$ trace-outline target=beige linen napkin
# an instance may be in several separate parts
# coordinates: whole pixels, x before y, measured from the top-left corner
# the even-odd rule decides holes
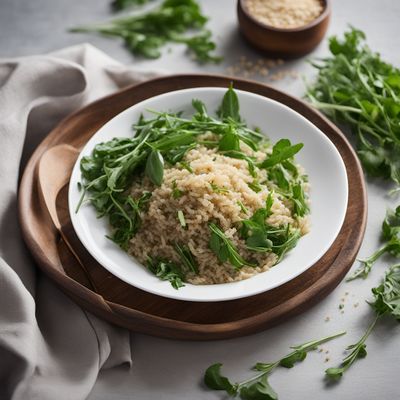
[[[76,400],[85,399],[91,391],[100,369],[131,363],[131,353],[128,332],[108,324],[83,311],[40,274],[23,243],[17,219],[17,192],[19,176],[27,159],[34,148],[60,119],[89,102],[125,86],[156,76],[158,72],[141,72],[134,68],[122,65],[90,45],[85,44],[72,47],[47,55],[0,60],[0,299],[0,399],[57,400],[71,399]]]

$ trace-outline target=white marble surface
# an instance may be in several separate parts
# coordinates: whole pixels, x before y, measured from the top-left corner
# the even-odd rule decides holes
[[[367,281],[344,282],[327,298],[307,312],[277,327],[255,335],[233,340],[209,342],[189,342],[166,340],[132,333],[134,361],[132,370],[122,368],[102,372],[89,399],[94,400],[126,400],[130,399],[151,400],[203,400],[223,399],[223,395],[205,390],[201,385],[202,375],[206,367],[217,361],[225,364],[225,373],[236,380],[249,375],[248,368],[258,361],[271,361],[286,353],[288,346],[347,329],[348,335],[323,346],[330,354],[313,353],[301,364],[290,370],[278,369],[269,380],[282,399],[398,400],[400,395],[397,382],[400,360],[400,326],[390,321],[381,321],[367,342],[368,357],[359,361],[348,372],[339,384],[327,385],[324,379],[323,369],[339,364],[345,346],[357,341],[373,315],[365,301],[370,297],[370,288],[378,283],[386,265],[393,261],[387,258],[378,263]],[[226,59],[221,65],[200,67],[184,56],[182,47],[176,46],[161,59],[154,61],[135,60],[116,40],[81,34],[69,34],[66,28],[83,23],[108,19],[109,15],[108,0],[0,0],[0,57],[42,53],[84,41],[90,42],[122,62],[135,63],[144,68],[162,68],[171,72],[222,72],[243,54],[253,60],[260,56],[245,45],[238,33],[235,12],[235,0],[201,0],[204,10],[211,18],[209,25],[216,35],[219,49]],[[371,47],[380,51],[384,58],[400,67],[399,35],[400,31],[400,2],[395,0],[333,0],[333,15],[328,34],[339,34],[350,24],[365,31]],[[381,221],[388,206],[395,206],[400,199],[387,197],[388,186],[375,181],[368,181],[369,212],[367,229],[360,257],[368,255],[378,246]],[[304,85],[301,79],[288,78],[272,84],[300,98],[304,92]],[[312,79],[313,72],[303,58],[282,68],[293,68],[308,79]],[[325,40],[312,56],[327,55],[327,44]],[[345,292],[349,292],[343,314],[337,308]],[[331,321],[324,322],[328,315]],[[325,362],[327,356],[331,361]]]

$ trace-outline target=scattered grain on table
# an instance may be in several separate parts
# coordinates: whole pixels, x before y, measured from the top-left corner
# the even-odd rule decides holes
[[[287,78],[297,79],[299,75],[298,72],[288,68],[282,69],[278,69],[286,63],[281,59],[276,59],[260,58],[253,61],[242,55],[239,59],[225,69],[225,73],[231,76],[247,78],[264,78],[269,81],[278,81]]]

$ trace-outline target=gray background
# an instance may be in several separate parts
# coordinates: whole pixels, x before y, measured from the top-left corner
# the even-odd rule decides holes
[[[269,380],[282,399],[342,399],[385,400],[400,399],[398,384],[400,357],[400,326],[390,321],[381,321],[368,341],[368,358],[359,361],[337,385],[326,385],[323,374],[324,369],[340,362],[345,346],[358,340],[373,316],[364,300],[370,298],[370,288],[379,282],[384,269],[393,260],[385,259],[377,264],[368,280],[342,284],[326,299],[304,314],[268,331],[244,338],[215,342],[189,342],[165,340],[137,334],[132,335],[134,364],[132,369],[121,368],[102,372],[89,399],[103,400],[139,399],[144,400],[223,399],[221,394],[206,391],[201,385],[201,377],[206,367],[217,361],[225,364],[224,370],[229,377],[240,379],[249,375],[249,367],[258,361],[271,361],[286,353],[288,346],[347,329],[347,335],[323,346],[330,353],[313,353],[301,364],[290,370],[278,369]],[[261,55],[246,46],[238,33],[234,0],[201,0],[204,12],[211,17],[209,26],[215,34],[219,51],[226,58],[221,65],[199,66],[186,57],[182,46],[173,46],[159,61],[136,60],[115,40],[89,35],[68,33],[66,29],[80,24],[105,20],[110,17],[109,0],[0,0],[0,57],[14,57],[46,52],[82,42],[90,42],[121,62],[134,64],[147,69],[162,69],[172,72],[224,72],[226,67],[234,63],[243,55],[256,60]],[[333,0],[333,15],[328,34],[341,34],[349,24],[366,31],[370,47],[380,51],[385,59],[400,66],[400,0]],[[389,186],[375,181],[368,181],[369,212],[367,231],[359,257],[368,256],[379,244],[380,225],[388,206],[395,206],[399,199],[387,197]],[[287,78],[271,84],[301,98],[304,93],[303,79]],[[284,64],[283,69],[294,69],[310,81],[314,73],[304,60]],[[325,40],[311,56],[327,55],[327,43]],[[337,308],[345,292],[349,292],[343,314]],[[257,77],[267,83],[269,79]],[[331,321],[324,322],[328,315]]]

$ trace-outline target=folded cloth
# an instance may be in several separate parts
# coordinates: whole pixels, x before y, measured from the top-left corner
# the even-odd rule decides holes
[[[71,399],[76,400],[85,399],[91,391],[100,369],[131,363],[129,332],[111,325],[85,312],[61,292],[45,277],[40,274],[23,243],[17,217],[17,191],[20,172],[32,151],[56,123],[68,114],[89,102],[125,86],[157,76],[161,72],[146,72],[122,65],[89,44],[83,44],[46,55],[9,59],[0,59],[0,180],[1,184],[0,199],[0,399],[56,400]]]

